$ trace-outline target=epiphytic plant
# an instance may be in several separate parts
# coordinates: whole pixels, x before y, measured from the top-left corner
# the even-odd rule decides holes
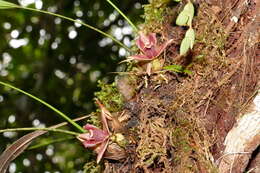
[[[194,7],[190,0],[189,2],[185,5],[183,10],[181,11],[176,20],[176,24],[180,26],[188,26],[189,28],[186,32],[186,33],[181,43],[180,50],[180,55],[185,55],[188,51],[188,50],[192,49],[195,41],[195,32],[192,28],[192,20],[194,16]]]

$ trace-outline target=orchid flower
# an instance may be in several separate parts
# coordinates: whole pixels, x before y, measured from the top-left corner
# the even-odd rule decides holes
[[[97,100],[96,101],[97,103],[101,109],[101,113],[102,129],[90,124],[86,124],[83,128],[89,131],[87,132],[89,133],[85,133],[78,135],[77,139],[79,139],[83,144],[85,148],[90,148],[94,150],[97,154],[97,163],[99,163],[103,156],[108,146],[110,135],[110,131],[108,127],[107,120],[107,119],[111,119],[112,117],[111,113]]]
[[[158,45],[156,35],[155,33],[143,34],[145,33],[140,33],[140,35],[138,39],[137,38],[136,43],[138,47],[141,51],[141,54],[135,55],[128,57],[129,60],[148,61],[152,60],[159,56],[165,49],[168,45],[172,43],[173,40],[171,39],[167,41],[161,45]]]

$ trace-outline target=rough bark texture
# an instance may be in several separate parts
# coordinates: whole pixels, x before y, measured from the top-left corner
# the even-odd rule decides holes
[[[225,150],[223,154],[222,158],[218,158],[221,160],[219,167],[219,171],[224,173],[233,172],[243,172],[245,171],[251,158],[256,156],[252,156],[252,154],[260,145],[260,91],[254,100],[254,104],[252,106],[253,110],[248,113],[244,114],[241,118],[228,134],[226,137],[224,144],[225,146]],[[252,171],[257,168],[256,166]]]
[[[171,72],[165,72],[161,73],[153,69],[151,76],[145,75],[146,63],[140,63],[127,74],[118,78],[117,84],[124,84],[126,87],[118,86],[120,92],[125,98],[125,104],[124,111],[128,118],[125,124],[126,130],[123,132],[130,142],[126,150],[128,157],[124,161],[114,163],[107,161],[105,172],[195,172],[201,173],[214,172],[229,172],[240,173],[251,169],[258,170],[257,166],[259,154],[259,125],[260,121],[259,110],[245,114],[260,85],[259,30],[259,16],[257,16],[257,7],[256,0],[233,0],[229,1],[223,0],[218,1],[210,0],[199,0],[195,2],[197,11],[193,23],[193,28],[196,33],[196,43],[193,49],[184,57],[178,56],[179,47],[186,28],[182,28],[173,24],[176,19],[176,12],[182,9],[181,5],[176,7],[164,6],[155,1],[151,3],[165,9],[162,17],[164,21],[148,21],[142,28],[147,32],[155,32],[160,41],[174,39],[173,44],[157,59],[159,64],[163,62],[163,66],[174,64],[182,65],[192,71],[192,75],[178,74]],[[144,15],[151,15],[149,11]],[[129,91],[134,94],[129,96]],[[121,88],[128,88],[127,91]],[[248,153],[237,154],[243,152]]]

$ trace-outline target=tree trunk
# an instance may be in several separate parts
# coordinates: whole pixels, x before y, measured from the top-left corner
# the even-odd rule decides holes
[[[259,33],[259,16],[257,11],[260,7],[255,0],[232,0],[228,1],[220,0],[196,0],[196,13],[193,22],[193,28],[196,33],[196,41],[192,50],[184,57],[178,56],[179,46],[186,29],[173,24],[176,19],[176,12],[179,8],[166,7],[163,22],[145,24],[144,29],[149,32],[155,32],[160,40],[174,39],[174,43],[168,47],[163,56],[164,66],[178,64],[192,71],[192,75],[178,74],[171,72],[158,73],[153,70],[151,75],[133,73],[119,77],[117,82],[119,90],[125,98],[124,112],[128,119],[125,123],[126,135],[129,141],[126,151],[128,155],[127,159],[121,162],[106,161],[105,172],[196,172],[200,173],[215,172],[227,173],[225,172],[241,173],[246,171],[259,172],[260,159],[259,159],[260,129],[259,91],[260,83]],[[135,94],[128,95],[133,89]],[[139,64],[141,69],[146,64]],[[145,15],[151,15],[148,10]]]

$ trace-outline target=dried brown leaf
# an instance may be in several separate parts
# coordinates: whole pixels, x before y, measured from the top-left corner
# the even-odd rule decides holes
[[[0,158],[0,171],[1,173],[5,173],[11,161],[13,160],[23,152],[30,144],[34,139],[46,133],[48,131],[42,131],[38,130],[33,132],[32,132],[22,137],[9,146],[1,155]]]

